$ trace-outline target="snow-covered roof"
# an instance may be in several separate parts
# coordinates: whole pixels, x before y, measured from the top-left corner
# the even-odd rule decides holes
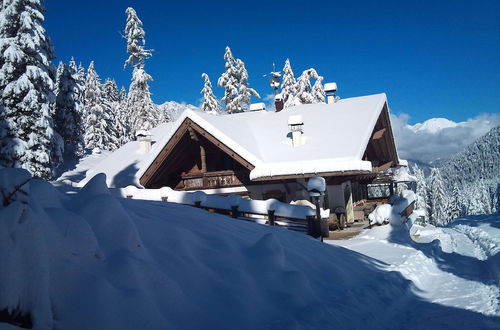
[[[82,186],[87,182],[95,175],[99,173],[105,173],[107,178],[107,184],[111,187],[124,187],[132,184],[139,185],[139,181],[136,177],[138,170],[142,168],[147,161],[150,154],[139,154],[139,141],[130,141],[112,153],[87,171],[84,179],[78,184]],[[164,123],[151,130],[152,153],[159,147],[156,142],[162,137],[166,135],[172,129],[174,122]]]
[[[261,111],[227,115],[215,116],[198,111],[186,110],[175,122],[162,125],[152,131],[152,140],[156,142],[148,155],[137,155],[138,146],[136,142],[130,142],[119,149],[101,163],[96,166],[96,171],[106,173],[108,177],[108,184],[117,187],[125,186],[129,184],[138,184],[139,180],[187,117],[205,130],[255,167],[250,174],[250,179],[268,178],[274,176],[345,171],[372,171],[372,162],[361,160],[376,123],[387,99],[385,94],[372,95],[342,99],[333,104],[309,104],[292,107],[280,112],[271,112]],[[302,139],[303,145],[297,148],[293,148],[287,119],[296,115],[302,117],[304,123]],[[125,168],[134,171],[122,173]],[[119,178],[109,178],[120,174]]]
[[[256,103],[250,104],[249,109],[250,111],[254,111],[265,110],[266,108],[265,103],[261,102],[260,103]]]

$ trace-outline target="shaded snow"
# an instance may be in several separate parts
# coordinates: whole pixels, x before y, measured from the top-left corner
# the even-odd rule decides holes
[[[500,215],[484,216],[478,222],[478,217],[468,217],[460,218],[446,227],[436,227],[429,225],[423,228],[417,225],[411,226],[411,232],[415,240],[410,239],[405,226],[382,226],[367,230],[355,238],[345,241],[329,241],[333,244],[344,247],[374,258],[386,264],[385,269],[398,272],[415,285],[414,292],[423,299],[443,305],[481,312],[487,315],[500,315],[500,254],[500,232],[499,228],[500,220]]]
[[[417,250],[408,239],[403,227],[379,227],[353,240],[337,243],[361,251],[376,259],[343,248],[321,243],[301,233],[240,221],[194,208],[171,203],[116,198],[109,192],[103,175],[99,175],[74,195],[63,195],[46,182],[34,179],[29,182],[29,200],[27,204],[16,202],[0,207],[1,234],[0,247],[2,278],[0,284],[2,308],[20,306],[33,315],[35,328],[88,329],[132,329],[155,328],[188,329],[278,329],[373,328],[450,328],[494,328],[500,319],[484,314],[499,314],[494,299],[498,297],[498,289],[483,276],[482,281],[461,279],[462,274],[443,273],[425,249]],[[454,258],[443,266],[456,267],[455,272],[464,271]]]

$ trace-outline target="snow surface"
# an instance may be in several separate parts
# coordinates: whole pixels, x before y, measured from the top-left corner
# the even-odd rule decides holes
[[[368,172],[372,170],[371,162],[361,160],[375,124],[386,102],[385,93],[367,96],[343,99],[333,104],[309,104],[292,107],[280,112],[255,111],[229,115],[215,116],[198,111],[185,110],[175,122],[161,125],[152,131],[152,139],[156,142],[148,155],[137,155],[137,141],[129,142],[116,151],[109,158],[90,170],[82,185],[99,172],[106,173],[110,187],[124,187],[131,184],[139,186],[139,179],[147,169],[185,119],[189,118],[256,167],[250,173],[250,179],[280,175],[330,172],[359,170]],[[288,122],[289,116],[300,115],[304,119],[303,134],[304,145],[299,148],[292,148],[290,141]]]
[[[107,178],[107,185],[110,187],[125,187],[129,185],[135,185],[140,187],[139,179],[136,175],[137,171],[144,165],[150,155],[139,153],[140,148],[139,141],[132,141],[127,143],[119,149],[100,159],[101,161],[84,164],[78,171],[85,171],[85,177],[79,182],[78,186],[83,186],[94,176],[99,173],[105,173]],[[158,140],[172,129],[173,123],[164,123],[151,130],[151,135],[152,145],[151,152],[155,152],[159,147]],[[71,174],[66,173],[57,180],[67,179]]]
[[[367,230],[355,238],[345,241],[328,241],[329,243],[344,247],[376,259],[383,263],[383,269],[397,272],[413,283],[413,292],[424,300],[436,304],[478,312],[487,315],[500,316],[500,253],[500,214],[486,216],[472,216],[460,218],[445,227],[435,227],[431,225],[424,227],[413,225],[410,231],[414,240],[411,239],[405,226],[382,226]],[[465,329],[469,327],[457,323],[456,328]],[[473,328],[483,328],[478,323]],[[498,329],[498,321],[493,327]]]
[[[452,128],[456,127],[462,123],[457,123],[448,119],[444,118],[431,118],[422,123],[418,123],[414,125],[407,125],[413,132],[418,133],[418,132],[436,134],[446,128]]]
[[[499,216],[460,219],[455,226],[474,228],[469,231],[445,227],[458,244],[447,247],[451,254],[441,248],[447,242],[416,243],[411,240],[404,226],[383,226],[374,228],[351,240],[331,242],[346,248],[322,243],[303,234],[242,221],[173,203],[116,198],[109,192],[104,175],[98,175],[76,194],[64,196],[46,181],[32,179],[27,187],[29,202],[16,201],[0,205],[0,293],[0,308],[21,308],[32,313],[35,329],[160,329],[325,329],[330,328],[361,329],[367,327],[381,329],[475,329],[498,328],[499,318],[498,262]],[[487,236],[492,244],[481,245],[484,254],[461,254],[460,242],[485,242]],[[430,240],[432,227],[425,227],[420,236]],[[2,193],[13,190],[2,181]],[[15,327],[0,323],[0,328],[11,329]],[[23,175],[8,173],[22,180]],[[468,237],[484,237],[476,241]]]

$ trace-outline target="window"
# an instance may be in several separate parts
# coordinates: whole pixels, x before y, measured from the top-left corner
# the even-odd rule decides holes
[[[388,183],[386,184],[368,184],[367,187],[368,199],[385,198],[390,197],[391,193],[390,184]]]

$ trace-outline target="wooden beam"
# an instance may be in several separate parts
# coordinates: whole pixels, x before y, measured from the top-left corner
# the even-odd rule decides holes
[[[372,136],[372,139],[375,140],[381,139],[383,137],[386,130],[386,128],[382,128],[382,129],[375,131]]]
[[[393,166],[393,162],[392,160],[380,166],[374,168],[373,171],[374,172],[378,172],[386,170],[392,167]]]
[[[337,176],[343,176],[363,174],[367,174],[371,173],[370,171],[354,170],[352,171],[345,171],[329,172],[307,173],[290,175],[286,175],[268,176],[254,179],[251,181],[266,181],[285,180],[289,179],[308,178],[318,176],[326,177]]]

